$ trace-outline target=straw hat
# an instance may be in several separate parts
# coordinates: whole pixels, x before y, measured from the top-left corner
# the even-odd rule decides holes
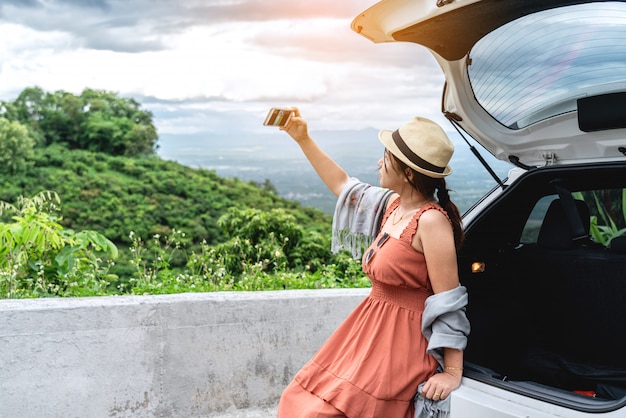
[[[419,172],[430,177],[439,178],[449,175],[452,171],[448,164],[454,151],[454,146],[441,127],[431,120],[420,117],[415,117],[395,131],[383,130],[379,132],[379,139],[382,143],[392,154],[410,167]]]

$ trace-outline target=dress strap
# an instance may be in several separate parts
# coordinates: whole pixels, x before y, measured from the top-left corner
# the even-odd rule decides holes
[[[451,224],[451,221],[447,213],[442,207],[435,203],[430,203],[423,206],[415,213],[413,217],[409,223],[403,231],[400,236],[400,240],[405,242],[410,245],[416,232],[418,227],[419,219],[424,212],[428,210],[434,209],[440,211],[448,220]]]
[[[383,217],[383,219],[381,225],[381,229],[385,224],[387,220],[393,211],[399,206],[400,202],[400,197],[398,196],[390,205],[387,209]]]

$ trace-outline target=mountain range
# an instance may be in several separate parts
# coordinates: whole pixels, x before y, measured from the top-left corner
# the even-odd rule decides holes
[[[223,137],[204,133],[180,135],[168,134],[160,136],[158,153],[161,158],[175,161],[186,166],[214,170],[218,175],[263,183],[268,180],[282,196],[319,209],[328,214],[332,214],[336,198],[328,190],[312,168],[295,142],[285,133],[269,128],[267,133]],[[351,175],[371,184],[378,185],[378,172],[377,163],[382,155],[384,148],[377,138],[377,131],[372,128],[358,131],[319,131],[311,133],[321,147]],[[468,145],[459,136],[449,135],[455,145],[455,152],[450,164],[454,171],[446,180],[452,199],[459,207],[462,213],[485,193],[496,185],[495,181],[471,152]],[[480,152],[501,179],[506,177],[510,164],[497,160],[481,147]]]

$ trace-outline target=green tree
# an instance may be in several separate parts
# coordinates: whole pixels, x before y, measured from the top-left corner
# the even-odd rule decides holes
[[[43,101],[44,105],[41,110],[41,114],[42,118],[39,122],[39,126],[45,138],[45,145],[58,144],[66,144],[71,149],[79,148],[80,138],[82,134],[81,129],[84,120],[86,116],[82,99],[70,93],[62,91],[58,91],[54,93],[46,95]]]
[[[4,118],[0,118],[0,172],[13,175],[22,170],[32,163],[32,159],[34,155],[34,150],[35,142],[29,135],[27,128],[16,121],[10,121]]]
[[[24,123],[30,123],[36,126],[42,117],[42,110],[44,105],[45,93],[40,87],[29,87],[24,89],[13,103],[15,105],[16,115],[15,114],[17,120]]]
[[[126,99],[120,98],[114,93],[100,90],[86,89],[80,96],[84,103],[87,114],[83,127],[83,134],[81,148],[90,150],[106,152],[113,155],[122,155],[129,156],[146,155],[154,153],[158,136],[152,120],[152,113],[141,109],[140,104],[133,99]]]
[[[152,113],[143,109],[137,101],[119,97],[116,93],[100,90],[86,89],[78,96],[61,90],[48,94],[38,87],[30,87],[23,90],[13,102],[0,102],[0,116],[12,121],[17,121],[28,127],[31,136],[41,146],[48,146],[54,144],[64,144],[70,149],[82,149],[107,153],[113,155],[137,156],[154,154],[157,146],[158,135],[152,119]]]

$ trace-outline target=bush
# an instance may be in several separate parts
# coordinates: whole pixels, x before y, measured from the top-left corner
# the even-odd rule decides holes
[[[59,223],[55,213],[60,202],[57,195],[51,192],[44,192],[32,198],[19,198],[15,205],[0,201],[0,212],[10,212],[14,214],[10,223],[0,223],[0,295],[10,298],[21,297],[104,295],[110,279],[115,279],[108,274],[108,269],[117,255],[117,247],[99,232],[89,230],[77,232],[65,229]],[[100,257],[106,257],[105,263]]]
[[[160,294],[205,291],[238,290],[242,291],[347,287],[367,287],[370,283],[361,270],[360,263],[345,253],[334,255],[329,252],[329,237],[315,231],[305,231],[294,216],[281,209],[267,211],[231,208],[218,221],[229,240],[213,246],[204,241],[188,253],[188,247],[192,242],[182,230],[163,228],[146,240],[133,231],[127,236],[131,246],[119,257],[131,267],[121,269],[123,277],[111,273],[119,249],[103,235],[91,230],[76,232],[62,227],[58,215],[60,200],[54,192],[45,192],[29,199],[19,198],[15,206],[5,202],[0,203],[0,211],[13,213],[13,222],[0,223],[0,298],[63,296],[92,296],[116,294]]]

